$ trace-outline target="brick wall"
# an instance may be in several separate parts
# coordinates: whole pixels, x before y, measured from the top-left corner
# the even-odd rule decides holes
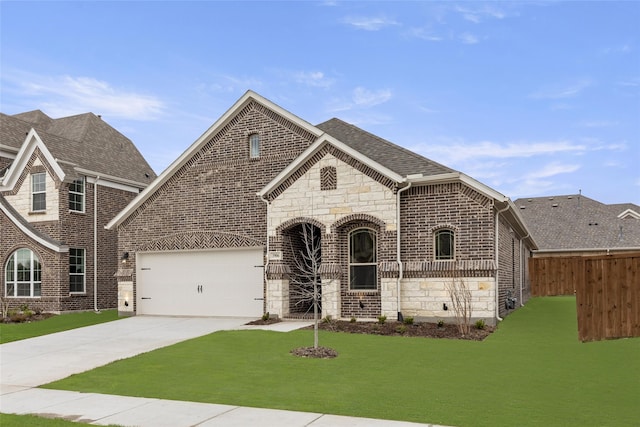
[[[135,268],[135,252],[144,245],[173,236],[174,249],[192,249],[194,242],[188,235],[205,231],[211,233],[227,233],[224,246],[266,244],[266,204],[255,194],[260,190],[309,146],[313,139],[312,135],[270,111],[266,111],[258,104],[250,103],[227,125],[202,146],[200,150],[119,227],[119,255],[125,251],[131,254],[129,267]],[[261,141],[261,156],[256,159],[249,159],[249,135],[259,133]]]

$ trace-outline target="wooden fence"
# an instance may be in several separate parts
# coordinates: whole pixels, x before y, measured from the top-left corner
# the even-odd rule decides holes
[[[580,341],[588,341],[626,337],[640,337],[640,252],[602,256],[530,258],[529,267],[532,295],[537,296],[564,295],[576,295],[579,336]]]

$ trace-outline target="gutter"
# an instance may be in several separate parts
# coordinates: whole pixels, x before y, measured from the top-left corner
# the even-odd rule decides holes
[[[524,259],[522,249],[522,241],[529,237],[529,232],[528,234],[519,240],[519,254],[521,263],[520,272],[520,306],[522,307],[524,306],[523,299],[523,288],[525,277]]]
[[[401,196],[401,192],[408,190],[412,186],[411,182],[409,182],[408,185],[402,188],[397,191],[397,216],[396,221],[397,234],[396,238],[397,238],[396,244],[397,248],[397,260],[399,271],[397,282],[397,287],[396,291],[397,295],[397,320],[400,321],[402,320],[401,306],[401,297],[400,293],[401,289],[401,281],[403,278],[403,264],[401,260],[401,249],[400,245],[401,241],[400,212]]]
[[[495,280],[495,307],[496,313],[495,313],[497,321],[501,321],[504,319],[499,316],[499,273],[500,269],[499,258],[499,217],[500,213],[507,211],[510,207],[508,203],[506,207],[496,212],[495,221],[495,248],[494,246],[495,254],[496,269]]]
[[[97,282],[98,260],[98,243],[97,228],[98,219],[97,221],[98,209],[98,181],[100,180],[100,176],[96,175],[96,178],[94,184],[94,228],[93,232],[94,236],[94,266],[93,270],[94,282],[94,312],[99,313],[97,298]]]

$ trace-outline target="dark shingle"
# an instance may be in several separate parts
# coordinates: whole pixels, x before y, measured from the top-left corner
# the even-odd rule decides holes
[[[581,195],[564,195],[533,198],[524,198],[514,201],[541,250],[566,249],[640,248],[640,220],[632,218],[622,219],[617,217],[628,208],[640,213],[640,207],[633,204],[625,204],[607,205]]]
[[[11,116],[4,114],[0,115],[0,144],[16,148],[20,147],[24,141],[27,132],[33,127],[56,159],[74,164],[78,167],[99,173],[146,184],[150,183],[157,176],[132,142],[127,138],[94,114],[88,113],[57,119],[51,119],[38,110]]]
[[[316,127],[380,164],[402,176],[413,174],[422,174],[426,176],[454,172],[454,170],[410,151],[343,121],[337,118],[333,118],[316,126]]]

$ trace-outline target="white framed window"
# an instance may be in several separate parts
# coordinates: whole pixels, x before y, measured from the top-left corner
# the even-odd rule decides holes
[[[260,157],[260,138],[259,134],[255,133],[249,136],[249,146],[250,158],[255,159]]]
[[[70,284],[69,289],[70,293],[85,293],[85,266],[86,260],[85,253],[85,249],[69,248],[69,282]]]
[[[5,268],[5,297],[41,297],[41,281],[42,269],[40,261],[37,255],[29,249],[21,248],[12,253],[8,259]]]
[[[361,228],[353,230],[349,234],[349,290],[377,290],[377,270],[376,231],[366,228]]]
[[[434,235],[435,243],[435,260],[453,260],[455,255],[454,244],[455,240],[454,231],[449,229],[441,229],[436,231]]]
[[[32,204],[31,208],[33,212],[42,211],[46,210],[46,173],[43,172],[39,173],[35,173],[31,175],[31,184]]]
[[[69,210],[77,212],[85,212],[85,180],[83,176],[78,179],[73,181],[69,186]]]

